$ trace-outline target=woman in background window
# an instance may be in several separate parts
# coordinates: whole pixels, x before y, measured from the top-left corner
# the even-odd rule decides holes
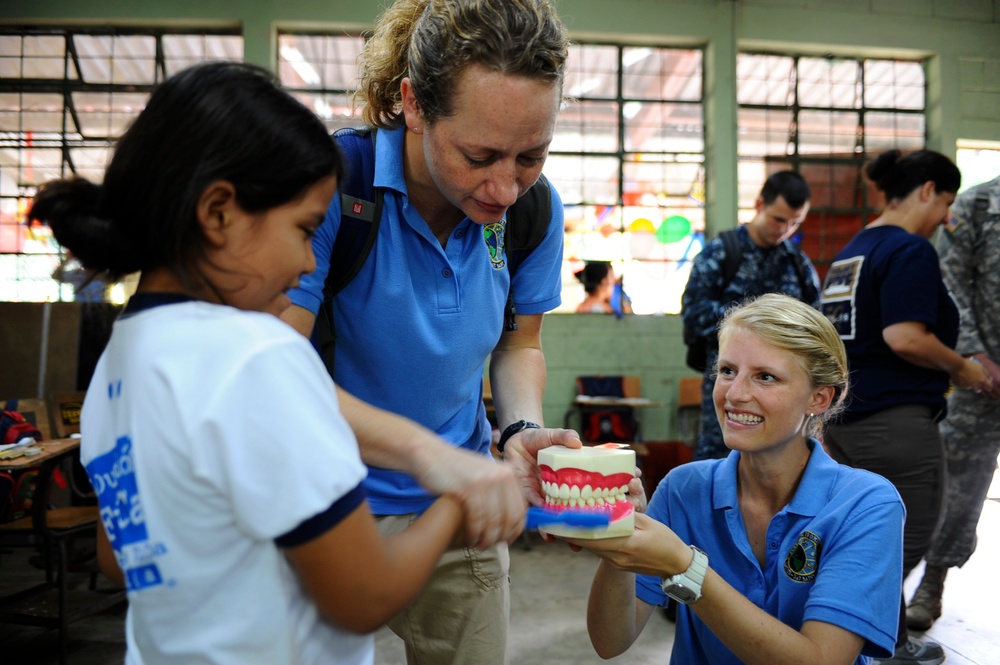
[[[623,292],[621,283],[616,276],[610,262],[604,261],[588,261],[583,269],[575,273],[576,278],[584,285],[586,296],[576,309],[576,313],[615,314],[620,317],[624,314],[632,314],[631,301]]]

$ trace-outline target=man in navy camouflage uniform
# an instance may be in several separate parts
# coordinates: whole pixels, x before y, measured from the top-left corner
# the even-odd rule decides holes
[[[943,277],[959,309],[961,321],[956,351],[964,356],[971,356],[987,368],[993,380],[993,388],[982,392],[956,388],[948,398],[948,415],[940,425],[947,461],[947,480],[944,513],[925,557],[926,565],[924,576],[907,610],[907,626],[915,630],[927,630],[940,615],[944,581],[948,568],[963,565],[975,551],[977,526],[1000,453],[1000,319],[1000,177],[961,193],[952,206],[952,217],[942,233],[938,245]]]
[[[717,323],[729,307],[749,297],[775,292],[789,295],[818,308],[820,299],[818,277],[808,257],[787,240],[795,233],[808,213],[810,192],[809,186],[799,174],[791,171],[781,171],[771,175],[765,183],[755,203],[756,214],[753,220],[737,229],[742,255],[740,266],[730,282],[726,285],[722,267],[725,259],[725,249],[722,240],[717,237],[707,243],[702,252],[696,256],[682,300],[682,316],[685,326],[695,333],[709,338],[702,392],[701,431],[693,459],[721,458],[728,454],[717,418],[712,398],[718,349],[716,338]],[[799,276],[795,261],[801,261],[803,280]]]

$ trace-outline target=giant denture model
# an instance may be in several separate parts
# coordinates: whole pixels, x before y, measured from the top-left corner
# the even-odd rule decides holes
[[[554,524],[541,527],[541,531],[558,536],[595,539],[630,535],[634,529],[634,510],[626,496],[629,483],[635,476],[635,452],[617,443],[597,446],[588,446],[578,449],[569,449],[563,446],[552,446],[538,451],[538,459],[546,510],[557,511],[586,511],[607,514],[611,521],[605,528],[585,528]]]

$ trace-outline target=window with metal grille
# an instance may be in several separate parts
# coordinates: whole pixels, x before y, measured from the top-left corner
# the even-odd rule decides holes
[[[360,114],[354,107],[352,98],[358,83],[358,59],[366,39],[361,35],[332,34],[326,33],[278,32],[278,71],[282,85],[310,109],[314,110],[332,131],[361,123]]]
[[[49,180],[76,175],[100,183],[114,142],[144,106],[155,84],[191,64],[208,59],[243,60],[243,37],[230,30],[26,27],[0,26],[0,301],[73,300],[73,285],[56,282],[51,275],[64,256],[45,225],[25,225],[26,214],[37,187]]]
[[[777,170],[790,169],[800,172],[812,186],[811,210],[797,237],[822,277],[833,258],[858,230],[877,215],[876,197],[863,178],[862,166],[874,156],[891,148],[909,150],[924,147],[926,130],[925,108],[926,81],[923,63],[914,61],[754,53],[740,53],[737,64],[739,220],[743,224],[755,216],[754,204],[766,177]]]
[[[696,49],[582,43],[571,47],[564,90],[568,102],[560,115],[545,172],[558,189],[566,206],[563,311],[573,311],[584,295],[574,274],[588,260],[610,261],[631,299],[635,313],[678,313],[692,258],[703,246],[705,162],[703,88],[703,51]]]
[[[957,143],[956,163],[962,174],[961,192],[982,183],[990,181],[1000,175],[1000,142],[978,141],[959,139]]]
[[[573,275],[589,260],[611,261],[638,313],[677,312],[688,272],[688,260],[702,247],[704,223],[703,59],[701,50],[607,44],[577,44],[571,48],[564,85],[566,102],[560,114],[544,172],[558,190],[565,205],[565,259],[563,269],[563,311],[573,311],[583,296],[582,286]],[[285,32],[278,36],[278,67],[283,85],[323,118],[331,130],[361,122],[351,97],[357,85],[357,59],[364,45],[363,35]]]

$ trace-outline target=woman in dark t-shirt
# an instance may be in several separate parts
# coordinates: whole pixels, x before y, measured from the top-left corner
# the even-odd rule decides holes
[[[960,184],[960,172],[952,161],[938,152],[921,150],[904,155],[893,149],[866,165],[865,174],[885,196],[886,204],[882,214],[858,233],[836,257],[823,283],[822,310],[835,325],[846,347],[851,372],[852,396],[841,423],[828,428],[824,446],[838,462],[880,473],[895,485],[906,505],[903,563],[904,578],[919,563],[928,546],[939,515],[944,487],[944,455],[936,424],[943,416],[950,382],[964,388],[983,389],[990,387],[990,377],[977,362],[955,353],[959,321],[957,308],[942,280],[937,254],[929,239],[945,220]],[[915,662],[940,662],[941,647],[932,643],[922,644],[907,636],[905,625],[901,620],[897,654],[917,655]]]

